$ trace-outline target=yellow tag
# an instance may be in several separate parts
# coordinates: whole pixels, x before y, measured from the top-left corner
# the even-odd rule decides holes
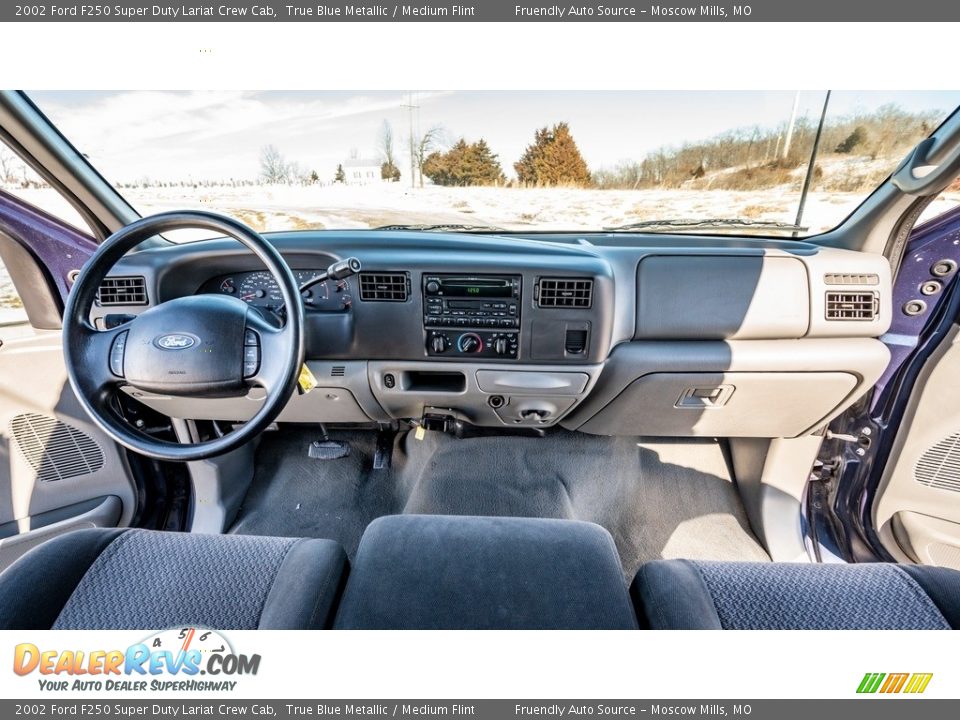
[[[417,425],[415,432],[415,439],[419,441],[423,440],[425,436],[425,428],[421,425]]]
[[[303,364],[298,378],[298,385],[301,393],[306,393],[315,388],[318,384],[317,380],[306,364]]]

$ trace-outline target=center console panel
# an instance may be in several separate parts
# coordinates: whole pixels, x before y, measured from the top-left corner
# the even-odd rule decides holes
[[[423,310],[423,324],[427,356],[464,359],[481,358],[515,360],[519,357],[521,310],[522,277],[514,275],[424,274],[422,282]]]

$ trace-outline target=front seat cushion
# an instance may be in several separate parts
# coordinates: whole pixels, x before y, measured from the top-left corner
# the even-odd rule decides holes
[[[878,563],[862,564],[732,563],[682,560],[658,560],[642,565],[630,589],[642,626],[654,629],[948,629],[960,626],[960,572],[939,568]]]
[[[210,535],[126,529],[85,529],[59,536],[33,549],[0,574],[0,627],[7,629],[154,629],[193,625],[217,629],[287,629],[328,627],[348,567],[345,552],[335,541],[229,535]]]
[[[636,629],[636,621],[614,544],[608,532],[595,524],[562,520],[444,516],[397,515],[380,518],[369,525],[362,538],[335,623],[337,629]]]

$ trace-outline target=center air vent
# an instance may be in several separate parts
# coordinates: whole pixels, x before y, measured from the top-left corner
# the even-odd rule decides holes
[[[535,295],[539,308],[590,308],[592,304],[593,279],[559,278],[541,278],[535,289]]]
[[[879,307],[879,299],[877,294],[872,292],[853,292],[827,291],[825,305],[825,316],[827,320],[848,321],[870,321],[876,319]]]
[[[394,302],[401,302],[406,301],[409,295],[410,281],[408,273],[384,273],[362,272],[358,275],[360,279],[360,297],[361,301]]]
[[[97,304],[101,306],[144,305],[148,303],[144,276],[131,276],[129,277],[107,277],[102,281],[97,294]]]
[[[10,433],[21,453],[36,473],[39,481],[53,481],[93,474],[104,466],[104,454],[95,440],[76,428],[52,417],[31,413],[14,416],[10,423]]]

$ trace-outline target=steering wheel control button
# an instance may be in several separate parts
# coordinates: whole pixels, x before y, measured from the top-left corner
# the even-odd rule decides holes
[[[249,378],[257,374],[260,364],[260,341],[259,337],[255,331],[247,329],[244,336],[243,373],[243,378]]]
[[[128,331],[123,331],[116,336],[112,343],[109,355],[109,365],[111,373],[118,377],[124,377],[124,360]]]

